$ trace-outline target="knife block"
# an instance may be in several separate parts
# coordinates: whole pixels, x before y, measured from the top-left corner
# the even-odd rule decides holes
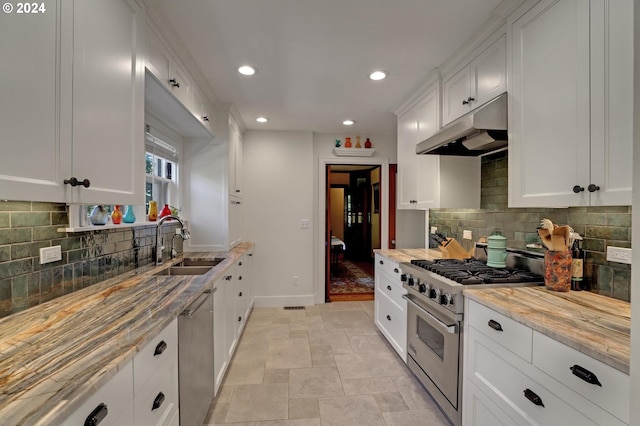
[[[462,260],[473,257],[473,255],[465,250],[454,238],[447,238],[447,243],[440,246],[440,249],[443,255],[442,258],[449,258]]]

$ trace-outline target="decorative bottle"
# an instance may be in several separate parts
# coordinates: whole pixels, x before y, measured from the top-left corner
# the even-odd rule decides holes
[[[160,213],[159,217],[161,218],[165,216],[170,215],[172,214],[171,209],[170,209],[168,204],[165,204],[163,208]]]
[[[148,216],[148,220],[152,222],[157,220],[158,211],[157,208],[157,202],[155,201],[150,201],[149,204]]]
[[[366,138],[365,144],[365,148],[371,148],[372,146],[372,142],[371,144],[370,138]]]
[[[133,206],[129,205],[127,205],[124,216],[123,217],[123,222],[126,223],[134,223],[136,219],[134,212]]]
[[[123,216],[120,205],[115,205],[114,211],[111,214],[112,224],[117,225],[121,223]]]
[[[360,136],[356,136],[356,143],[355,148],[362,148],[360,141]]]
[[[92,210],[89,216],[90,222],[94,225],[104,225],[108,222],[109,216],[108,212],[104,209],[102,205],[96,205]]]
[[[350,148],[352,147],[351,138],[352,137],[346,137],[345,140],[345,148]]]

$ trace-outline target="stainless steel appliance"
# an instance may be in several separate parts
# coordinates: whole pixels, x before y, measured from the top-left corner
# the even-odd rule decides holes
[[[461,424],[462,354],[464,308],[462,292],[464,287],[470,285],[476,287],[529,286],[543,284],[543,258],[534,254],[508,249],[507,268],[489,268],[482,256],[484,252],[480,246],[476,251],[480,258],[461,260],[454,259],[422,260],[401,263],[403,287],[408,291],[403,297],[407,300],[408,319],[407,324],[407,365],[429,392],[452,423],[457,426]]]
[[[448,124],[435,134],[417,145],[416,154],[432,154],[466,156],[477,156],[505,148],[508,142],[507,131],[507,94],[504,93]]]
[[[213,294],[216,290],[209,286],[202,295],[181,313],[178,320],[179,412],[180,426],[197,425],[202,425],[214,395],[213,320]]]

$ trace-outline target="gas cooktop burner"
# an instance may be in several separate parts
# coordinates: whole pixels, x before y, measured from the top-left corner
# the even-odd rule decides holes
[[[437,259],[432,261],[426,260],[413,260],[410,262],[414,265],[450,279],[458,283],[466,285],[481,284],[505,283],[540,282],[544,281],[544,277],[528,271],[510,268],[496,268],[488,267],[485,262],[472,258],[464,260],[452,259]]]

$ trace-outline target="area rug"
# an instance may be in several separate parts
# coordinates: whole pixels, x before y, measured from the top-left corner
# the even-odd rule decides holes
[[[349,261],[345,260],[338,263],[331,275],[330,280],[330,294],[351,294],[374,293],[374,278],[357,266]]]

